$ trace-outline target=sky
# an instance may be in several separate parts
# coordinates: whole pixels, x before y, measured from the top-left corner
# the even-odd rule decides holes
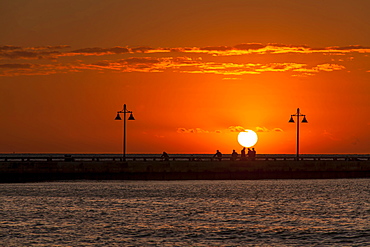
[[[0,4],[0,140],[0,153],[122,153],[123,121],[114,121],[116,114],[126,104],[136,120],[127,122],[127,153],[177,153],[181,154],[222,152],[226,154],[242,148],[237,139],[239,132],[248,129],[255,131],[259,139],[255,146],[257,153],[272,154],[294,154],[296,150],[297,123],[287,122],[298,110],[307,117],[308,123],[300,123],[300,154],[370,154],[370,33],[369,0],[266,0],[262,1],[242,0],[177,0],[77,0],[2,0]]]

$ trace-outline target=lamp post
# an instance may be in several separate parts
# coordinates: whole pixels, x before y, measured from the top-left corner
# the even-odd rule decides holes
[[[135,118],[133,116],[132,111],[128,111],[126,107],[126,104],[123,105],[123,110],[119,111],[117,111],[117,115],[115,119],[116,120],[122,120],[120,113],[123,113],[123,121],[124,119],[123,128],[123,161],[126,161],[126,127],[126,120],[135,120]],[[126,116],[127,113],[130,113],[130,115],[127,119]]]
[[[289,123],[293,123],[295,122],[293,118],[293,116],[296,116],[297,118],[297,136],[296,153],[296,159],[299,160],[299,126],[300,122],[299,119],[302,115],[303,116],[302,123],[308,123],[308,122],[305,115],[304,115],[300,113],[300,109],[298,107],[297,109],[297,113],[292,115],[291,116],[290,121],[289,119]]]

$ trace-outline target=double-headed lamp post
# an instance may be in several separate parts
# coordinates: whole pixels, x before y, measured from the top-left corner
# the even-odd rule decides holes
[[[117,115],[115,119],[116,120],[122,120],[120,113],[123,113],[123,118],[124,122],[123,127],[123,161],[125,161],[126,155],[126,119],[129,120],[135,120],[135,118],[133,116],[132,111],[128,111],[126,107],[126,104],[123,105],[123,110],[119,111],[117,111]],[[126,117],[126,114],[129,113],[130,113],[130,115],[127,119]]]
[[[304,115],[300,113],[300,109],[298,107],[297,109],[297,113],[292,115],[291,116],[290,121],[289,119],[289,123],[293,123],[295,122],[293,118],[293,116],[296,116],[297,118],[297,136],[296,153],[296,159],[299,160],[299,126],[300,122],[299,119],[302,115],[303,116],[302,123],[308,123],[308,122],[305,115]]]

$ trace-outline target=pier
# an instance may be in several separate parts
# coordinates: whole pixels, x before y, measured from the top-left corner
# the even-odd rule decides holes
[[[231,160],[231,157],[216,158],[204,156],[182,156],[170,157],[168,161],[156,156],[128,156],[124,162],[122,156],[90,155],[42,156],[42,157],[31,155],[13,156],[9,155],[0,157],[0,183],[73,180],[189,180],[268,179],[324,179],[347,178],[370,178],[370,157],[327,156],[317,157],[300,157],[298,161],[294,157],[272,156],[256,157],[255,159]]]
[[[9,155],[5,156],[0,156],[0,166],[2,162],[28,162],[32,161],[43,162],[59,162],[64,161],[68,162],[73,161],[87,162],[94,161],[103,161],[107,162],[114,161],[123,161],[122,155],[100,155],[54,155],[56,156],[50,155],[51,156],[43,155],[44,156],[36,155]],[[267,156],[258,156],[253,158],[254,161],[291,161],[295,160],[304,161],[351,161],[355,160],[362,161],[370,161],[370,156],[350,156],[346,155],[340,156],[336,155],[330,156],[327,155],[323,156],[303,156],[298,158],[291,156]],[[187,155],[181,156],[177,155],[175,156],[169,157],[169,161],[230,161],[232,157],[229,155],[225,155],[221,158],[208,156],[191,155]],[[139,156],[126,156],[125,159],[127,161],[141,161],[145,162],[150,161],[161,161],[165,160],[159,156]],[[250,161],[253,159],[248,157],[243,160],[243,159],[239,157],[234,161]]]

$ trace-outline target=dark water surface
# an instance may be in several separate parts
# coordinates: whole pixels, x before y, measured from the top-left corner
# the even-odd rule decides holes
[[[240,181],[94,181],[6,184],[0,184],[0,246],[303,246],[370,246],[370,179],[339,179],[337,180],[274,180]]]

